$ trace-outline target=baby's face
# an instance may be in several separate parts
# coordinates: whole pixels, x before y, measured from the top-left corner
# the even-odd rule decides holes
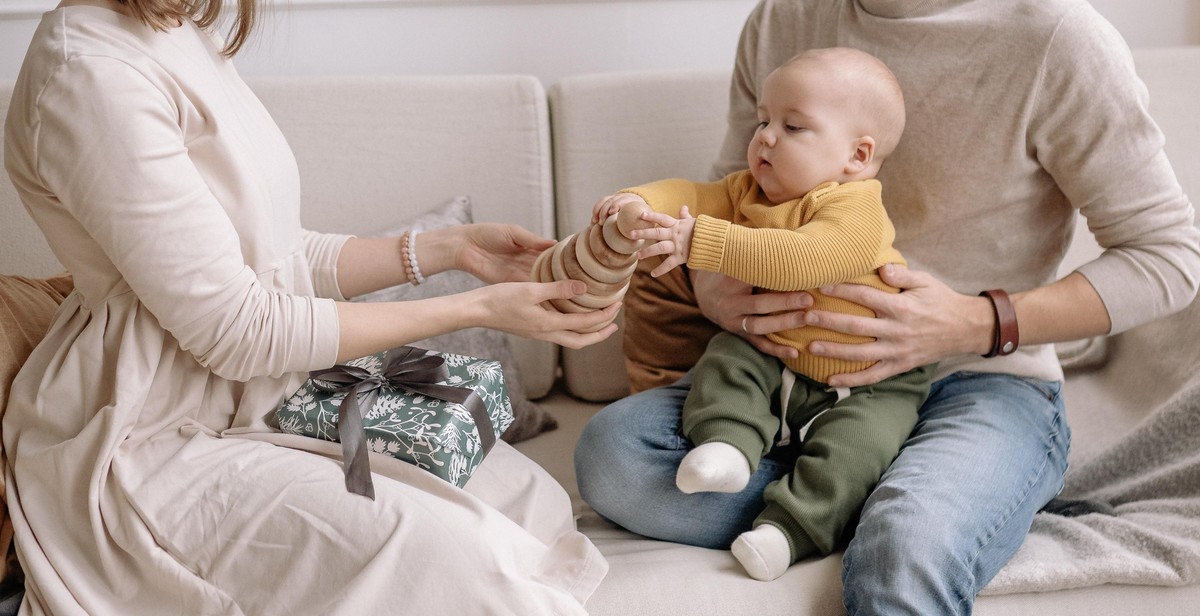
[[[847,107],[847,97],[837,92],[819,70],[813,71],[800,65],[785,67],[772,73],[765,82],[758,110],[759,123],[747,153],[749,168],[768,198],[776,204],[802,197],[818,185],[830,181],[845,182],[848,176],[848,166],[854,158],[858,135],[854,134]]]

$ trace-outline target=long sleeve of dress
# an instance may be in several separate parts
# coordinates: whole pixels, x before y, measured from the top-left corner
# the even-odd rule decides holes
[[[310,269],[315,293],[317,297],[331,298],[338,301],[346,301],[346,297],[342,293],[337,281],[337,260],[343,245],[353,236],[340,234],[320,233],[309,230],[302,230],[302,236],[305,253],[310,264]]]
[[[35,171],[69,216],[97,243],[120,275],[109,289],[90,289],[92,302],[130,291],[178,341],[181,347],[219,376],[235,380],[307,370],[333,364],[337,348],[337,316],[333,301],[266,291],[255,272],[243,257],[243,244],[226,210],[195,167],[186,139],[189,114],[162,91],[171,84],[157,83],[133,66],[113,58],[81,56],[66,62],[43,88],[37,106]],[[87,97],[88,92],[107,91],[104,97]],[[223,197],[255,198],[251,193]]]

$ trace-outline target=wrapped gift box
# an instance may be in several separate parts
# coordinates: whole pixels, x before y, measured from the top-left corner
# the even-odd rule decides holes
[[[373,452],[389,455],[416,465],[462,488],[487,453],[487,449],[513,421],[514,417],[500,363],[496,361],[403,347],[396,350],[363,357],[346,363],[358,374],[370,374],[376,381],[377,397],[369,409],[362,402],[369,397],[360,393],[358,397],[367,447]],[[338,422],[346,391],[328,391],[332,383],[313,376],[275,411],[280,431],[340,442]],[[403,384],[379,378],[401,350],[414,359],[432,356],[444,359],[445,375],[435,384],[471,390],[482,400],[490,426],[478,426],[466,405],[415,392]],[[486,439],[480,429],[491,431]]]

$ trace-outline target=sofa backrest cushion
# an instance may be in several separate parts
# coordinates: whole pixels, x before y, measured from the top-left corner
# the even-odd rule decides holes
[[[483,75],[473,76],[306,77],[251,81],[251,85],[284,133],[298,160],[302,187],[302,223],[313,230],[371,234],[383,231],[462,194],[470,198],[474,222],[513,222],[543,236],[553,236],[553,184],[551,172],[549,118],[545,91],[538,79],[525,75]],[[559,351],[553,344],[510,337],[528,396],[544,396],[554,383]]]
[[[576,232],[588,226],[593,205],[602,197],[626,187],[668,177],[706,181],[725,130],[729,79],[728,70],[701,70],[695,71],[631,72],[585,75],[565,78],[550,88],[550,105],[555,148],[554,152],[556,205],[559,238]],[[630,393],[624,362],[621,331],[602,343],[578,350],[564,349],[561,360],[565,388],[576,397],[595,401],[612,400]]]

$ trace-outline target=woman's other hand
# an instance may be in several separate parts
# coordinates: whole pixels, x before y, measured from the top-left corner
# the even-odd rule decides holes
[[[610,216],[617,215],[625,205],[632,203],[639,203],[648,208],[648,206],[640,196],[632,193],[617,193],[601,198],[593,207],[593,211],[591,219],[592,224],[598,223]]]
[[[490,284],[504,282],[524,282],[530,280],[530,272],[537,255],[554,245],[554,240],[542,238],[517,225],[507,224],[482,223],[463,226],[459,229],[462,235],[458,243],[455,258],[455,268],[465,271]]]
[[[689,270],[698,305],[705,317],[725,330],[741,336],[763,353],[782,359],[796,358],[799,354],[794,348],[772,342],[766,335],[772,333],[804,326],[805,310],[812,305],[812,296],[806,292],[776,292],[754,293],[751,285],[719,273],[695,270]]]
[[[572,280],[541,283],[509,283],[492,285],[468,292],[471,296],[470,301],[482,311],[480,326],[486,327],[529,338],[550,341],[565,347],[578,349],[604,340],[617,330],[617,325],[611,322],[621,307],[620,301],[604,309],[581,313],[561,313],[546,304],[551,299],[569,299],[587,292],[586,283]],[[598,331],[588,332],[599,327]]]

